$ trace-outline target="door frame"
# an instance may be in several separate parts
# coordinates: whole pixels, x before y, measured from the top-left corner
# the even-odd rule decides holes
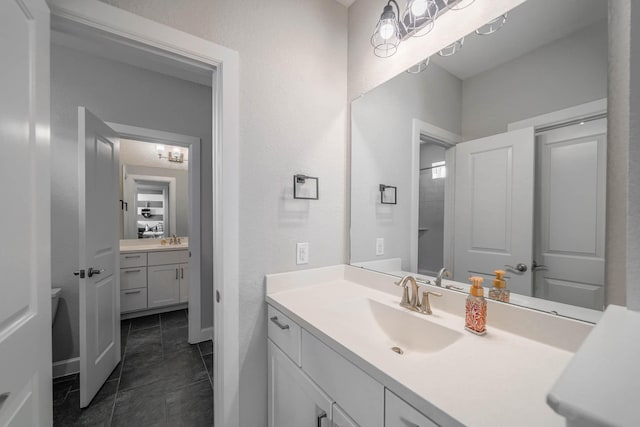
[[[198,161],[191,161],[188,168],[189,190],[189,244],[190,258],[189,262],[190,268],[188,310],[188,337],[189,343],[193,344],[207,340],[212,338],[211,330],[207,327],[203,330],[201,322],[201,210],[200,188],[201,176],[200,164],[201,144],[201,139],[196,137],[110,122],[106,123],[123,139],[130,139],[143,142],[186,147],[188,151],[188,159],[198,159]],[[135,178],[139,175],[131,175]]]
[[[410,248],[409,271],[418,272],[418,264],[419,192],[420,170],[420,148],[422,135],[442,143],[451,148],[446,152],[447,178],[445,184],[445,200],[444,215],[445,219],[444,236],[444,263],[450,271],[453,271],[453,238],[454,225],[453,221],[454,185],[453,179],[455,168],[455,145],[463,140],[461,136],[418,119],[413,118],[412,123],[412,136],[411,147],[412,153],[411,168],[411,184],[410,219],[409,223],[410,229]]]
[[[239,425],[239,232],[239,57],[238,52],[214,43],[95,0],[49,0],[53,27],[64,28],[66,32],[77,33],[84,32],[142,50],[151,51],[160,56],[175,59],[193,67],[205,68],[211,73],[212,94],[213,236],[206,236],[213,240],[214,296],[212,302],[214,318],[213,334],[214,338],[214,426],[235,427]],[[220,295],[220,301],[216,304],[216,295]]]
[[[125,165],[123,164],[122,178],[123,180],[123,195],[122,199],[126,202],[126,198],[124,190],[124,183],[125,177],[131,177],[136,184],[136,191],[134,195],[137,198],[137,181],[147,181],[161,183],[165,184],[168,189],[168,200],[166,200],[169,207],[167,215],[169,228],[171,230],[175,230],[177,226],[176,225],[176,191],[177,181],[175,177],[132,174],[127,173]],[[132,223],[128,217],[125,218],[124,212],[129,212],[127,210],[123,212],[123,239],[120,240],[128,240],[124,237],[127,235],[127,224],[131,229]],[[189,174],[189,187],[191,184],[191,178]],[[132,230],[129,230],[129,237]],[[138,141],[144,143],[147,141]],[[191,201],[190,203],[190,210],[191,208]]]

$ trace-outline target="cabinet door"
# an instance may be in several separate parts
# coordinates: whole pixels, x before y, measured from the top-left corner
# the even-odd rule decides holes
[[[180,269],[178,264],[154,266],[148,267],[148,308],[152,308],[170,305],[179,303],[180,298],[179,293]]]
[[[329,427],[331,423],[331,410],[332,400],[310,380],[272,341],[268,339],[268,361],[269,365],[268,380],[269,387],[268,398],[269,417],[268,422],[268,427],[282,427],[286,426],[305,427]]]
[[[179,300],[181,303],[188,302],[189,290],[189,280],[190,282],[189,273],[189,264],[180,264],[179,269],[180,267],[180,279],[179,296]]]
[[[333,404],[332,421],[333,421],[332,426],[335,427],[360,427],[335,403]]]
[[[388,390],[385,390],[385,426],[400,427],[437,427],[439,426],[432,421],[396,395]]]

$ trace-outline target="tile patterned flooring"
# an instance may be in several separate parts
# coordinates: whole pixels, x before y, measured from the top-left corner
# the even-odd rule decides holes
[[[53,387],[54,413],[54,426],[207,426],[213,425],[213,398],[212,381],[213,349],[210,341],[191,346],[187,341],[188,329],[186,310],[177,311],[121,321],[122,360],[87,409],[79,409],[79,374],[55,379]]]

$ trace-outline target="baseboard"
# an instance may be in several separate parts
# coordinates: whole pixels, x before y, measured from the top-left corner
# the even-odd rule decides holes
[[[214,339],[213,338],[213,327],[209,327],[207,328],[201,329],[200,332],[199,336],[197,336],[197,342],[202,342],[210,340]],[[194,344],[196,343],[191,343]]]
[[[74,374],[79,372],[80,357],[54,362],[52,368],[52,374],[53,378],[63,377],[69,375]]]
[[[158,314],[189,308],[187,303],[180,303],[180,304],[169,306],[151,309],[147,309],[133,312],[121,313],[121,320],[133,319],[134,318],[141,317],[149,315]]]

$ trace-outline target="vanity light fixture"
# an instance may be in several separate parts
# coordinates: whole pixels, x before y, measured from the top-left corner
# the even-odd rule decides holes
[[[388,0],[372,35],[370,41],[374,49],[374,54],[379,57],[386,58],[395,54],[401,42],[410,37],[422,37],[432,30],[438,17],[449,9],[458,10],[470,5],[475,0],[408,0],[403,14],[400,14],[400,8],[396,0]]]
[[[406,70],[407,72],[408,73],[413,74],[417,74],[422,72],[426,70],[428,65],[430,61],[430,57],[429,57],[424,60]]]
[[[465,38],[464,37],[444,48],[437,53],[442,57],[446,57],[454,55],[456,53],[462,49],[464,42]]]
[[[173,151],[169,151],[165,157],[163,154],[165,149],[164,145],[158,144],[157,143],[156,148],[159,159],[166,159],[171,162],[178,163],[183,163],[188,160],[184,160],[184,152],[177,150]]]
[[[475,30],[475,33],[479,35],[489,35],[494,33],[500,29],[506,23],[507,17],[506,13],[490,21],[484,25]]]
[[[380,200],[381,204],[397,204],[397,187],[383,184],[379,184],[379,189],[381,196]]]

